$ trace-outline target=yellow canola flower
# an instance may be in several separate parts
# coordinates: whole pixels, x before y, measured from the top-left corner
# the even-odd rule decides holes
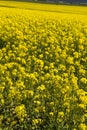
[[[58,115],[57,120],[58,122],[62,122],[64,118],[64,112],[62,111],[57,113],[59,114]]]
[[[28,90],[28,94],[31,98],[34,94],[35,93],[31,90]]]
[[[34,101],[35,104],[40,105],[41,105],[41,102],[39,101]]]
[[[83,123],[82,122],[79,126],[79,130],[86,130],[87,128],[87,126]]]
[[[34,91],[30,90],[23,90],[23,96],[25,99],[30,98],[32,98],[34,94]]]
[[[86,109],[86,108],[85,104],[78,104],[79,108]]]
[[[67,63],[71,64],[75,63],[73,61],[73,57],[71,57],[69,56],[66,61],[67,61]]]
[[[38,108],[36,108],[33,110],[37,113],[39,113],[39,112]]]
[[[19,121],[23,121],[25,117],[27,117],[26,109],[24,104],[20,104],[22,105],[16,106],[14,112],[15,110],[16,116],[21,120]]]
[[[64,112],[60,111],[62,112],[58,112],[58,116],[62,118],[63,116],[64,118]]]
[[[35,119],[32,120],[32,121],[34,125],[41,124],[42,122],[43,121],[39,118]]]
[[[42,84],[41,86],[38,86],[37,90],[38,90],[42,91],[46,89],[45,85]]]
[[[49,115],[52,116],[55,114],[52,112],[50,112]]]
[[[87,83],[87,79],[85,78],[81,78],[80,81],[81,82],[85,84]]]
[[[54,102],[50,102],[50,105],[53,106],[54,106]]]
[[[85,75],[86,71],[83,69],[79,69],[79,73],[82,75]]]

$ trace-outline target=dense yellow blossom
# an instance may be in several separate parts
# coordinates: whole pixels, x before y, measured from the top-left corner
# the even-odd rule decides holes
[[[15,110],[16,115],[19,119],[20,121],[24,121],[24,118],[28,116],[27,115],[25,105],[21,104],[22,105],[16,106],[14,112]]]
[[[25,3],[19,5],[20,1],[19,3],[13,2],[13,8],[3,7],[4,6],[12,6],[12,3],[0,1],[0,14],[0,129],[3,130],[87,130],[87,7],[64,6],[62,5],[47,5],[43,4],[43,7],[41,4]],[[76,8],[75,12],[71,12]],[[28,10],[33,9],[34,10]]]

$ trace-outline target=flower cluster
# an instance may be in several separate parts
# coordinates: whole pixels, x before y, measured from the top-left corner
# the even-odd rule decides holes
[[[86,18],[84,21],[81,17],[83,16],[78,16],[78,20],[74,15],[73,18],[68,15],[62,14],[61,16],[56,13],[48,13],[37,11],[38,12],[26,10],[2,8],[0,11],[0,129],[7,130],[69,130],[87,130],[87,29]]]

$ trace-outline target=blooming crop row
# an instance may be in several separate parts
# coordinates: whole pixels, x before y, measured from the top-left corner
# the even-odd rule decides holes
[[[87,130],[87,27],[86,20],[87,19],[83,20],[83,16],[79,16],[79,18],[73,18],[66,14],[61,15],[56,13],[48,13],[37,11],[38,12],[33,11],[3,8],[0,11],[0,130]]]

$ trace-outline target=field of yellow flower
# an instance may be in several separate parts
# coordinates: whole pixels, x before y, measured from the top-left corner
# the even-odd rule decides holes
[[[60,13],[56,12],[50,12],[53,10],[52,5],[49,5],[49,11],[40,11],[41,5],[37,4],[39,9],[32,10],[16,7],[18,8],[13,8],[3,7],[5,6],[1,1],[0,6],[0,130],[87,130],[87,14],[86,16],[87,7],[78,7],[67,6],[68,14],[66,10],[65,11],[66,6],[61,6],[62,13],[59,11],[60,9],[58,5],[57,6],[53,5]],[[79,12],[78,9],[84,8],[83,9],[84,14]],[[77,9],[76,12],[70,12],[71,8],[73,11],[73,8]],[[14,5],[18,4],[14,2]]]

